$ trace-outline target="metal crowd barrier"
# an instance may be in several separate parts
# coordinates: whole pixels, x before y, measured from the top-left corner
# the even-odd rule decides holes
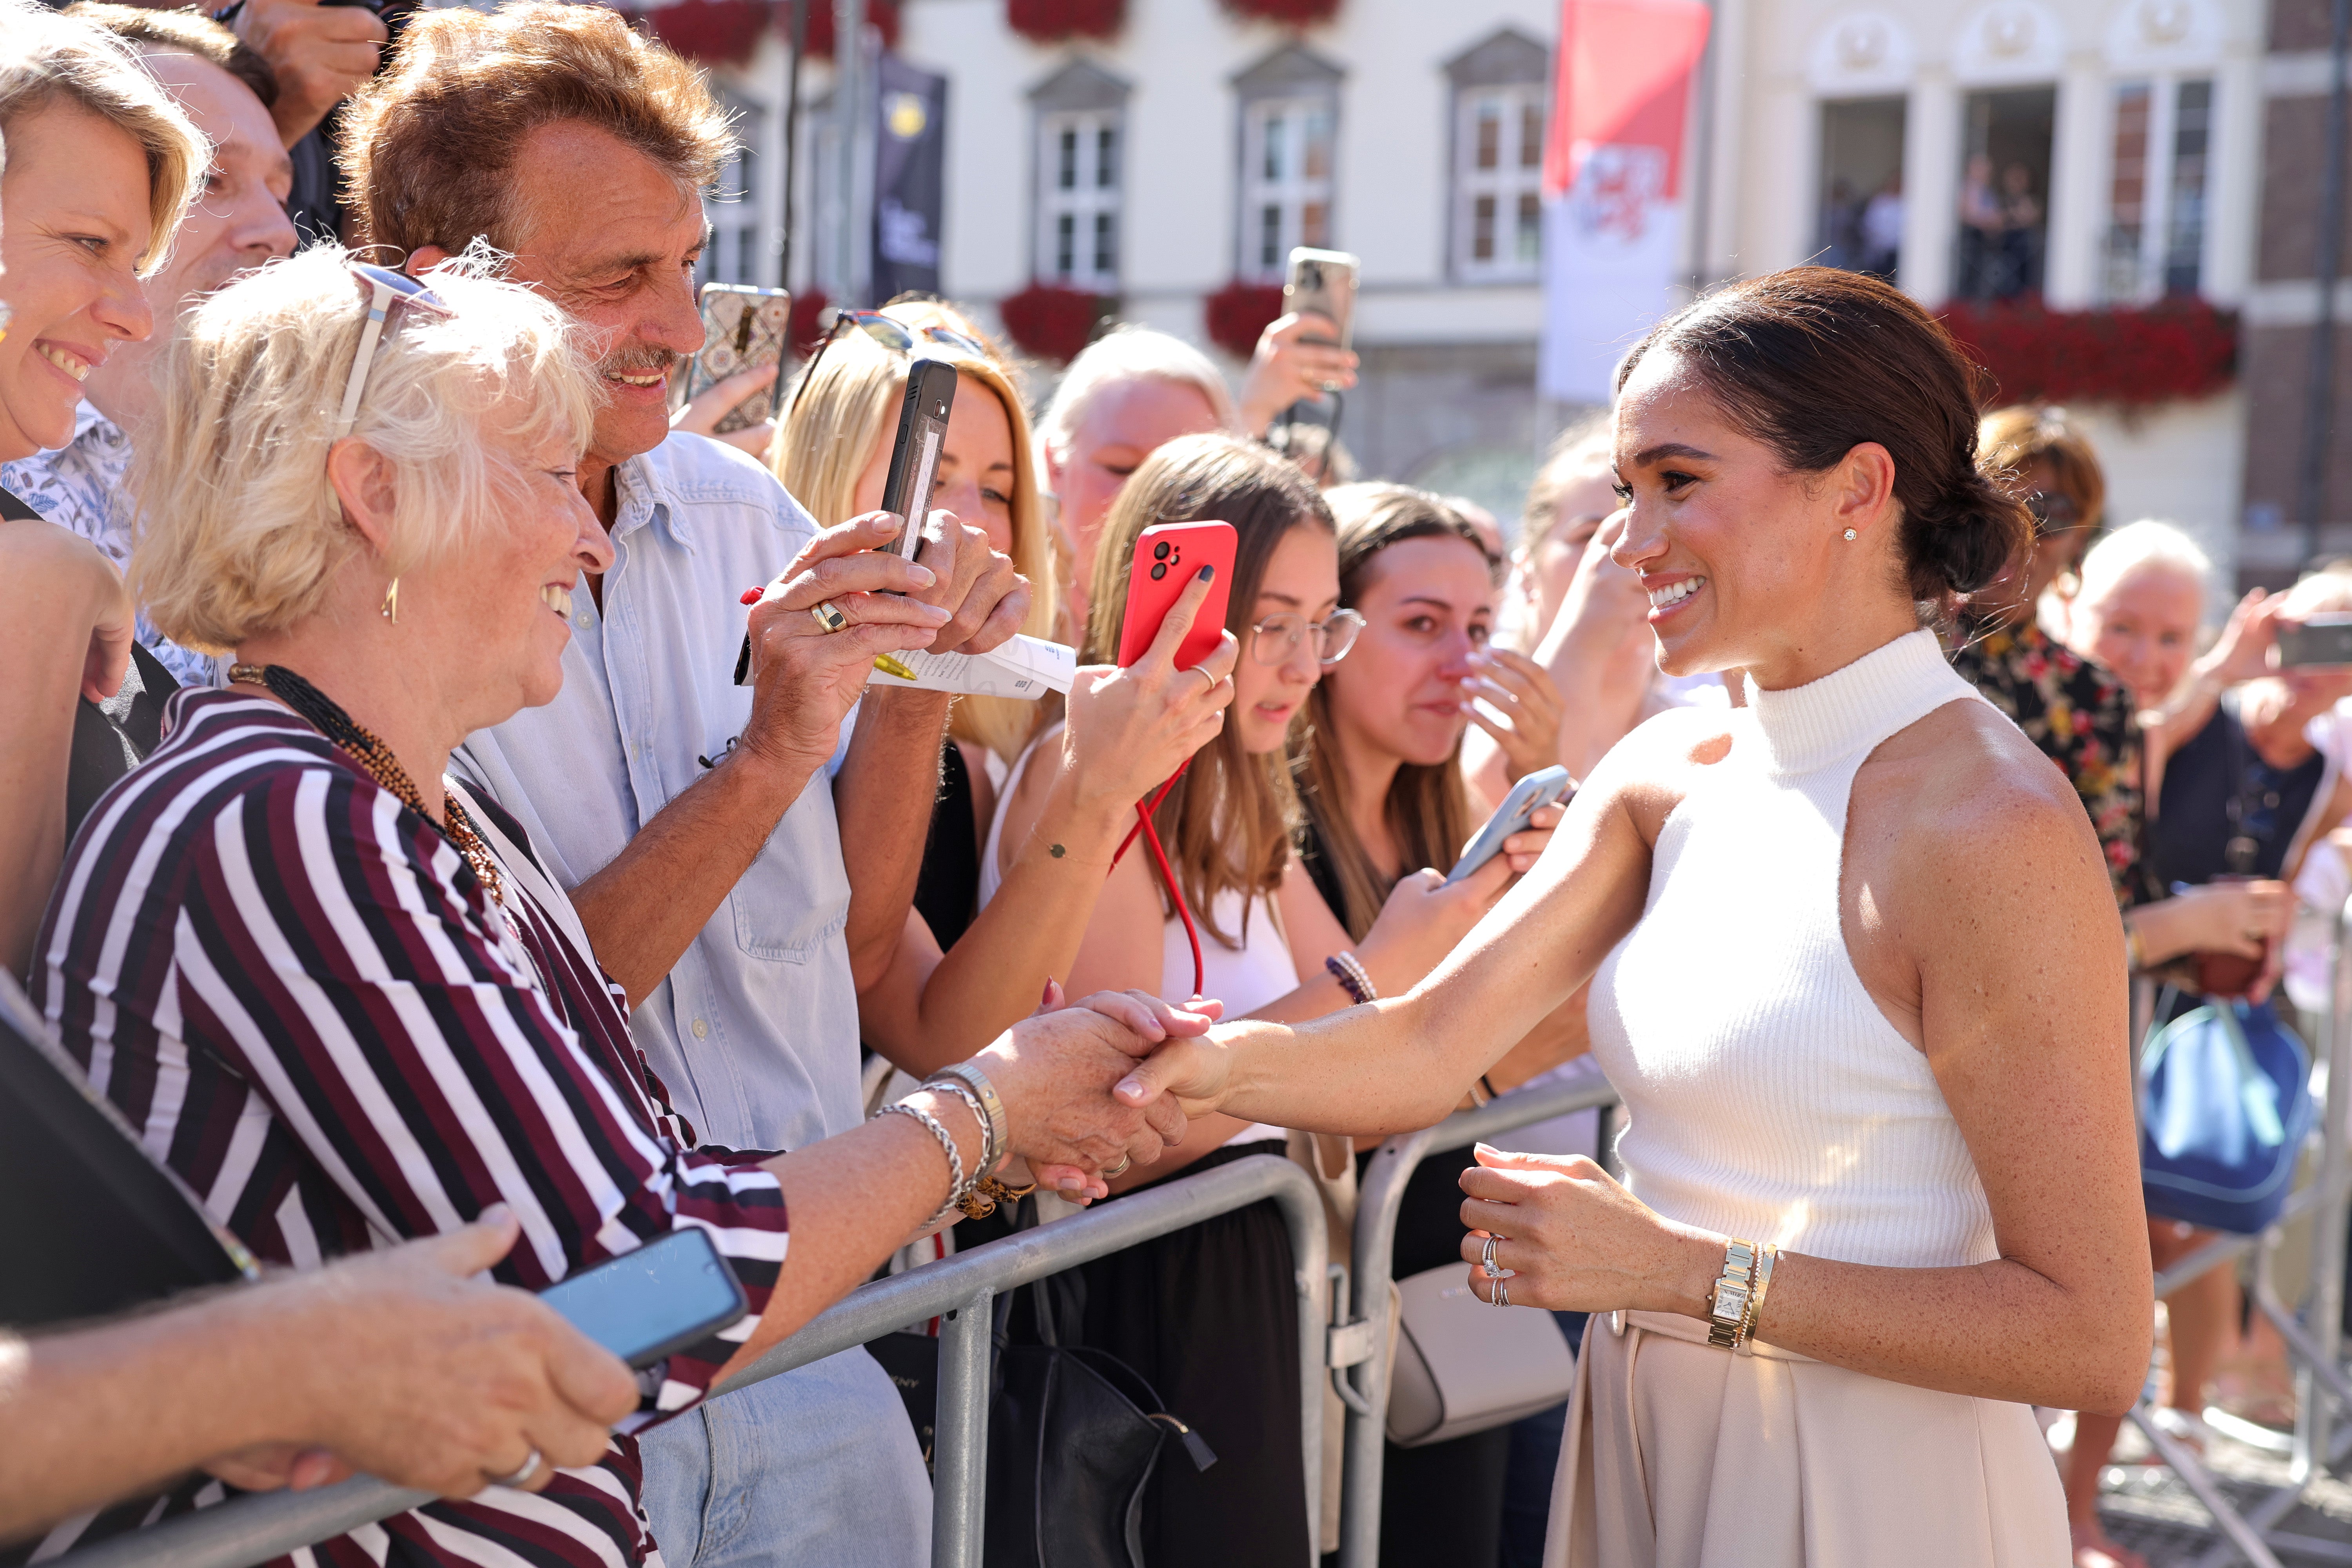
[[[1318,1506],[1326,1325],[1321,1289],[1327,1275],[1327,1240],[1321,1199],[1307,1173],[1286,1159],[1261,1155],[1237,1161],[859,1288],[712,1391],[715,1397],[933,1318],[941,1319],[931,1568],[981,1568],[993,1299],[998,1293],[1255,1202],[1271,1199],[1281,1208],[1293,1251],[1299,1327],[1303,1445],[1312,1568]],[[55,1568],[246,1568],[432,1500],[364,1476],[316,1492],[264,1494],[244,1498],[56,1558]]]
[[[1429,1153],[1454,1149],[1571,1112],[1615,1104],[1619,1095],[1605,1081],[1538,1083],[1498,1097],[1483,1108],[1455,1114],[1433,1128],[1391,1138],[1375,1153],[1361,1184],[1354,1231],[1349,1321],[1331,1328],[1329,1363],[1334,1386],[1347,1408],[1339,1551],[1340,1568],[1378,1568],[1386,1418],[1391,1369],[1385,1352],[1391,1329],[1393,1240],[1399,1211],[1410,1176]]]
[[[2200,1559],[2200,1568],[2213,1568],[2242,1560],[2259,1568],[2282,1568],[2273,1546],[2307,1557],[2352,1563],[2352,1547],[2278,1529],[2318,1476],[2341,1463],[2352,1443],[2352,1426],[2336,1431],[2330,1405],[2352,1413],[2352,1384],[2342,1365],[2342,1321],[2347,1219],[2352,1214],[2352,979],[2349,905],[2333,919],[2327,1005],[2312,1045],[2324,1105],[2313,1135],[2318,1146],[2318,1168],[2312,1182],[2291,1197],[2275,1221],[2259,1234],[2220,1236],[2155,1277],[2155,1292],[2160,1299],[2209,1272],[2252,1256],[2252,1303],[2278,1331],[2296,1370],[2296,1426],[2289,1445],[2289,1480],[2243,1510],[2232,1503],[2198,1454],[2159,1426],[2153,1398],[2145,1393],[2129,1415],[2153,1447],[2212,1517],[2223,1538]],[[2303,1321],[2275,1293],[2273,1258],[2290,1226],[2307,1216],[2313,1225],[2312,1286]]]

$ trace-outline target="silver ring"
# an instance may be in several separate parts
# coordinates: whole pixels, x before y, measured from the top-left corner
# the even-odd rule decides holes
[[[1131,1165],[1132,1160],[1131,1154],[1123,1155],[1117,1165],[1105,1168],[1100,1173],[1107,1179],[1115,1178],[1124,1173]]]
[[[1219,679],[1212,675],[1202,666],[1195,666],[1194,669],[1196,673],[1201,673],[1208,682],[1208,690],[1212,695],[1221,684]]]
[[[812,606],[809,613],[825,634],[836,633],[845,628],[850,623],[845,613],[829,600]]]
[[[1491,1304],[1499,1308],[1508,1308],[1511,1304],[1508,1298],[1507,1279],[1496,1279],[1494,1283],[1494,1289]]]
[[[490,1478],[491,1484],[499,1487],[515,1488],[523,1486],[535,1477],[543,1464],[543,1457],[540,1449],[534,1445],[522,1465],[509,1474]]]
[[[1503,1279],[1506,1272],[1497,1266],[1496,1259],[1496,1248],[1501,1237],[1490,1233],[1486,1238],[1481,1249],[1480,1266],[1486,1278],[1491,1280]]]

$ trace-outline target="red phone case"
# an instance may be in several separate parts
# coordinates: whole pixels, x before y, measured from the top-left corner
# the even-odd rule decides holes
[[[1199,665],[1215,649],[1226,621],[1230,585],[1237,547],[1237,532],[1230,523],[1216,521],[1158,525],[1145,530],[1137,541],[1117,660],[1120,667],[1131,666],[1150,647],[1167,614],[1202,565],[1214,565],[1216,574],[1191,629],[1173,661],[1179,670]]]

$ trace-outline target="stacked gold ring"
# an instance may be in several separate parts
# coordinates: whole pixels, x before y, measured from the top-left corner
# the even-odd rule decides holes
[[[828,600],[812,606],[809,612],[824,632],[828,634],[836,633],[845,628],[850,623],[845,614]]]

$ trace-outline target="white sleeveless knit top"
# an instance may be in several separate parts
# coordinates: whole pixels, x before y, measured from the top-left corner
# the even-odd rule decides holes
[[[1972,1265],[1997,1256],[1991,1219],[1979,1175],[1923,1054],[1896,1032],[1864,986],[1843,941],[1838,900],[1843,837],[1853,778],[1877,744],[1947,703],[1978,696],[1946,663],[1930,632],[1900,637],[1816,682],[1780,692],[1748,689],[1748,708],[1732,714],[1733,747],[1668,816],[1659,835],[1643,917],[1598,970],[1588,1010],[1593,1055],[1623,1097],[1630,1119],[1617,1150],[1633,1190],[1658,1214],[1685,1223],[1819,1257],[1870,1265],[1920,1268]]]

